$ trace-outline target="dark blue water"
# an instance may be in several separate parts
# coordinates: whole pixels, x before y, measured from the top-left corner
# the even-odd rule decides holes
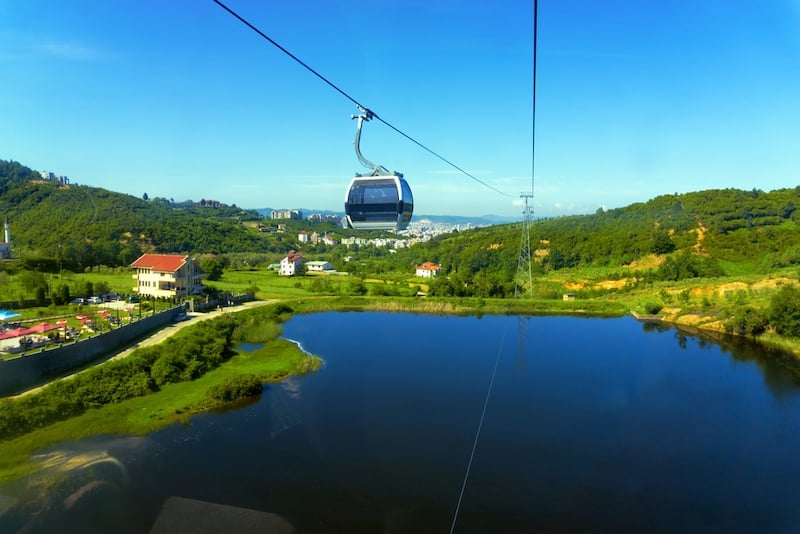
[[[60,450],[101,453],[117,462],[93,475],[109,482],[110,490],[89,492],[82,507],[73,487],[58,502],[71,497],[72,509],[60,512],[58,526],[147,532],[166,499],[173,496],[279,514],[302,532],[447,532],[451,526],[496,357],[500,362],[456,524],[456,532],[613,531],[797,531],[800,519],[796,498],[800,491],[800,389],[774,358],[750,344],[722,346],[668,329],[659,329],[628,319],[583,319],[567,317],[453,317],[376,313],[326,313],[292,318],[283,333],[327,361],[320,372],[267,387],[260,400],[223,413],[206,414],[144,438],[100,438],[63,446]],[[46,532],[51,524],[41,518],[34,524]],[[97,520],[97,502],[109,518]]]

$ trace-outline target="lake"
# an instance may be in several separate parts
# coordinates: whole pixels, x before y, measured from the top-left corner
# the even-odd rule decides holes
[[[448,532],[462,491],[455,532],[606,531],[796,531],[800,526],[800,461],[800,389],[785,370],[761,348],[742,342],[720,345],[667,328],[640,323],[630,318],[518,317],[501,316],[465,317],[363,312],[332,312],[292,317],[283,333],[326,361],[316,374],[269,385],[257,400],[222,412],[205,414],[145,437],[96,437],[55,447],[42,455],[53,465],[65,466],[57,483],[43,484],[31,479],[4,487],[0,501],[0,519],[0,531],[28,526],[41,532],[88,531],[147,532],[169,496],[228,507],[277,514],[301,532]],[[475,438],[496,362],[498,368],[477,442]],[[10,505],[28,500],[40,507],[28,515]]]

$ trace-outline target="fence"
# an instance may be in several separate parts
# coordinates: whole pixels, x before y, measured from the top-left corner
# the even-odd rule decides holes
[[[255,294],[250,293],[239,295],[230,295],[215,300],[211,300],[207,302],[197,301],[191,303],[191,311],[205,312],[210,310],[232,306],[255,300]]]
[[[41,352],[7,360],[0,360],[0,395],[7,395],[18,392],[41,383],[49,378],[80,367],[128,344],[148,332],[173,320],[175,316],[185,310],[182,305],[138,320],[130,324],[95,336],[87,339],[51,348],[44,348]]]

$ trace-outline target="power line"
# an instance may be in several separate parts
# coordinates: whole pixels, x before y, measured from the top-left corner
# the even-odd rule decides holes
[[[534,191],[535,167],[536,110],[537,68],[537,33],[538,23],[537,19],[538,11],[538,0],[534,0],[533,5],[533,56],[532,60],[533,64],[533,81],[532,104],[532,146],[531,169],[531,197]]]
[[[524,214],[517,272],[515,279],[514,298],[522,298],[527,294],[532,297],[532,261],[530,241],[530,229],[531,215],[533,208],[529,206],[529,199],[533,199],[534,193],[535,159],[535,136],[536,114],[536,74],[537,52],[537,30],[538,0],[533,0],[533,66],[532,70],[533,80],[532,133],[531,182],[531,192],[522,192],[521,197],[524,201]]]
[[[374,118],[380,121],[388,127],[450,166],[480,184],[504,196],[510,197],[512,196],[486,183],[450,161],[425,145],[386,121],[373,111],[370,110],[349,94],[289,51],[219,0],[211,0],[260,36],[292,59],[347,99],[359,108],[370,112]]]

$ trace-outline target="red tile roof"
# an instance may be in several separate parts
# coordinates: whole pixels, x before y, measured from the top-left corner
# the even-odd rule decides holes
[[[288,262],[296,262],[297,260],[302,259],[303,252],[297,252],[294,250],[290,250],[286,258]]]
[[[424,262],[424,263],[416,267],[418,269],[422,270],[437,271],[441,269],[441,267],[437,265],[430,262]]]
[[[133,268],[149,268],[157,272],[175,272],[183,266],[189,256],[177,255],[144,254],[129,266]]]

